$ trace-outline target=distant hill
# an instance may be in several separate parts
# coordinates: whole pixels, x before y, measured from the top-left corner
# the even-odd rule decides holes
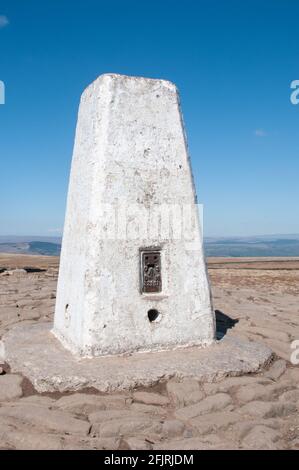
[[[204,242],[206,256],[215,257],[275,257],[299,257],[299,235],[284,236],[279,236],[244,237],[220,238],[206,238]]]
[[[213,257],[299,257],[299,235],[275,235],[271,236],[243,237],[207,237],[204,241],[206,256]],[[30,254],[59,256],[61,247],[61,237],[0,237],[0,252],[5,253],[11,253]]]
[[[33,254],[40,255],[56,256],[60,254],[61,246],[61,238],[56,238],[51,239],[44,237],[37,237],[37,240],[30,240],[30,237],[10,237],[0,237],[0,252],[5,253]]]
[[[35,241],[34,241],[29,243],[29,249],[30,253],[34,253],[44,255],[50,255],[55,256],[60,254],[61,248],[61,244],[53,243],[49,242]]]

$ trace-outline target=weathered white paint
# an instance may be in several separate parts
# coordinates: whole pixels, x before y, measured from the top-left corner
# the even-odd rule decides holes
[[[195,206],[196,198],[176,87],[168,81],[124,76],[111,74],[101,76],[86,89],[81,97],[71,173],[61,257],[54,326],[53,332],[69,350],[82,356],[114,355],[139,351],[150,351],[197,345],[207,345],[214,341],[215,328],[206,269],[203,255],[200,229]],[[180,239],[162,239],[160,234],[153,240],[144,235],[140,238],[106,240],[102,235],[107,227],[105,215],[105,204],[117,204],[121,203],[127,205],[139,204],[145,214],[138,219],[132,217],[130,229],[138,229],[138,225],[159,205],[190,204],[195,218],[195,232],[199,239],[195,250],[188,250],[188,243]],[[140,294],[139,249],[149,246],[162,247],[162,292],[158,294]],[[162,313],[157,322],[149,323],[147,311],[153,308]]]

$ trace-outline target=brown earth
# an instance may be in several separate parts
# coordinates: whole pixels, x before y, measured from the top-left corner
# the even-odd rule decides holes
[[[255,375],[228,378],[216,383],[200,383],[190,380],[179,383],[171,381],[151,389],[127,393],[104,395],[91,390],[69,394],[37,394],[31,384],[21,376],[10,373],[8,365],[0,363],[0,449],[207,449],[299,449],[299,365],[291,365],[292,341],[299,338],[299,258],[210,258],[208,263],[219,337],[228,334],[266,343],[277,355],[269,370],[264,370]],[[53,317],[59,259],[54,257],[0,254],[0,337],[17,323],[51,321]]]

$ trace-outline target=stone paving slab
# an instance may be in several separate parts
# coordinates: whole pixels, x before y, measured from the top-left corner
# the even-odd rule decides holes
[[[119,390],[127,390],[142,386],[147,387],[166,381],[173,377],[180,379],[187,378],[193,378],[200,381],[210,382],[219,380],[227,376],[236,376],[248,373],[253,373],[268,365],[272,358],[272,350],[260,342],[251,342],[234,337],[226,336],[223,340],[203,349],[196,347],[151,353],[138,353],[128,356],[110,356],[88,359],[75,357],[61,345],[51,332],[52,323],[40,323],[35,325],[29,324],[19,325],[10,330],[3,338],[6,362],[10,365],[11,371],[20,373],[29,379],[38,392],[75,391],[89,387],[93,387],[101,392],[107,392]]]

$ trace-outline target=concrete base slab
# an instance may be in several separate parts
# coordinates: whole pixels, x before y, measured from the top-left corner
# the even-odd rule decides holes
[[[126,390],[141,386],[152,386],[159,382],[163,382],[173,377],[180,379],[187,378],[193,378],[201,381],[212,382],[227,376],[237,376],[242,374],[256,372],[269,363],[272,357],[272,351],[264,344],[246,341],[228,336],[213,345],[203,349],[196,347],[151,353],[138,353],[128,356],[101,357],[88,359],[77,358],[64,348],[51,332],[52,324],[48,323],[41,323],[34,325],[19,325],[8,332],[3,339],[5,351],[5,360],[10,365],[12,372],[19,372],[29,379],[38,392],[55,392],[75,391],[88,387],[92,387],[102,392]]]

